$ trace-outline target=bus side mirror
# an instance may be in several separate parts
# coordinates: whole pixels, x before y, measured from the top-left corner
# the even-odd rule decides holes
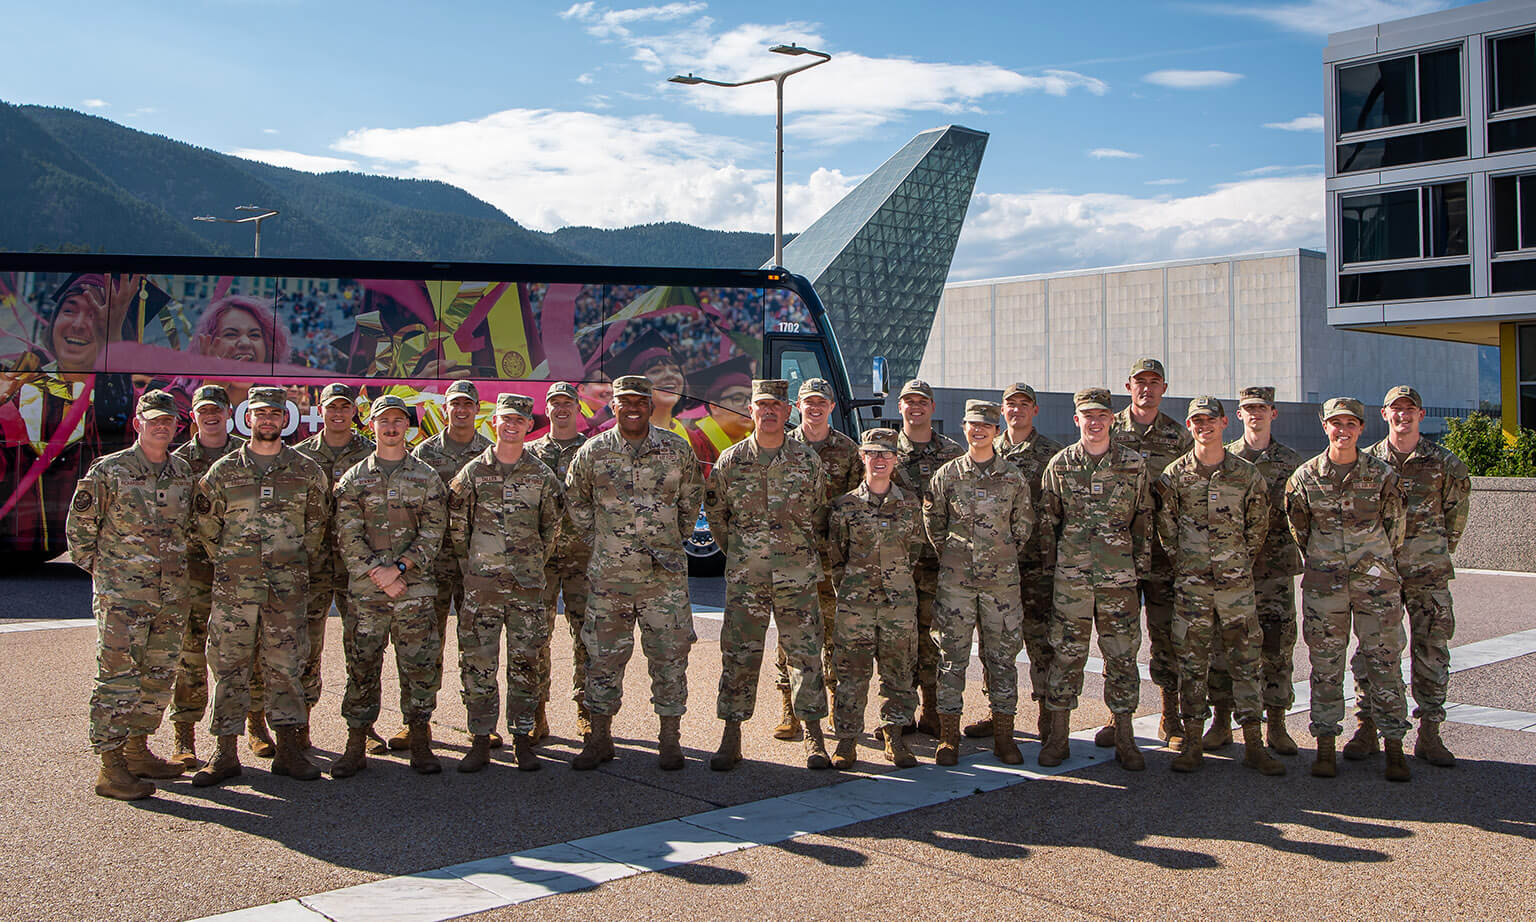
[[[881,398],[887,397],[890,389],[889,380],[889,372],[886,360],[883,356],[877,356],[872,358],[872,390],[873,396]]]

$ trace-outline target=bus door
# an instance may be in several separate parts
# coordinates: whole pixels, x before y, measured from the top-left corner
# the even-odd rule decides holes
[[[818,337],[772,336],[766,343],[767,372],[764,376],[788,379],[791,401],[795,398],[802,382],[817,377],[835,381],[827,356],[825,342]],[[851,428],[849,415],[845,398],[839,400],[830,420],[830,425],[834,428],[856,437],[857,433]],[[799,412],[796,408],[791,415],[791,426],[800,425]]]

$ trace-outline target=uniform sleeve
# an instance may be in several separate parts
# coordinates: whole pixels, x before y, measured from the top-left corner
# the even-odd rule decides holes
[[[1268,532],[1270,511],[1266,484],[1261,474],[1256,469],[1251,472],[1249,487],[1244,498],[1244,539],[1248,552],[1249,562],[1257,562]]]
[[[817,459],[813,466],[815,483],[811,494],[821,498],[813,515],[813,544],[818,545],[823,543],[828,532],[828,526],[832,497],[831,472]],[[813,451],[811,457],[816,458]]]
[[[1305,557],[1309,544],[1311,525],[1311,515],[1305,488],[1297,470],[1287,481],[1285,500],[1285,513],[1291,534],[1301,552]]]
[[[1155,495],[1155,518],[1157,538],[1171,559],[1178,560],[1179,530],[1179,519],[1181,512],[1181,504],[1179,495],[1169,471],[1165,470],[1158,478],[1153,487]]]
[[[716,462],[709,476],[703,506],[709,524],[711,536],[722,551],[728,553],[732,513],[729,502],[730,459]]]
[[[463,468],[449,484],[447,501],[449,538],[456,560],[462,561],[467,558],[471,525],[474,517],[474,497],[471,478],[466,477]]]
[[[1031,486],[1020,473],[1017,478],[1019,488],[1016,492],[1011,517],[1011,530],[1017,553],[1022,556],[1029,551],[1029,540],[1035,526],[1035,512]]]
[[[552,473],[546,475],[539,506],[538,527],[541,543],[545,550],[544,559],[541,563],[546,563],[555,546],[564,516],[564,495],[558,479]]]
[[[685,454],[682,469],[682,475],[678,492],[678,508],[677,512],[678,530],[681,540],[687,542],[694,532],[700,511],[706,501],[706,492],[703,472],[696,456],[690,451]]]
[[[194,502],[198,515],[197,524],[197,538],[204,548],[209,560],[216,560],[224,528],[224,520],[227,510],[227,503],[213,479],[214,472],[210,471],[201,478],[197,487],[197,495]]]
[[[323,471],[316,464],[312,472],[312,484],[307,496],[306,525],[304,532],[304,544],[312,572],[323,565],[322,555],[327,553],[327,542],[333,516],[334,504],[329,482]]]
[[[1448,551],[1454,552],[1466,527],[1470,510],[1471,481],[1467,467],[1460,459],[1452,455],[1447,464],[1444,493],[1442,500]]]
[[[1044,569],[1053,569],[1056,563],[1059,530],[1063,517],[1063,510],[1059,493],[1059,486],[1055,471],[1048,467],[1042,474],[1042,491],[1040,505],[1040,519],[1037,523],[1043,565]]]
[[[1132,517],[1131,530],[1133,553],[1138,574],[1146,574],[1151,572],[1154,523],[1156,504],[1152,491],[1151,476],[1143,464],[1137,479],[1137,505]]]
[[[1407,517],[1401,481],[1395,473],[1389,476],[1383,486],[1381,505],[1383,525],[1393,548],[1394,556],[1400,558],[1407,538]]]
[[[827,561],[829,569],[829,576],[835,588],[841,584],[847,559],[847,548],[850,535],[850,529],[841,504],[833,505],[828,517]]]
[[[949,532],[949,501],[944,470],[939,470],[930,478],[928,489],[923,501],[923,526],[929,543],[941,557],[944,545]]]
[[[592,533],[594,525],[594,511],[592,499],[592,452],[588,450],[589,443],[578,450],[567,471],[564,496],[567,512],[578,535]],[[455,482],[462,479],[462,469]]]
[[[412,561],[419,570],[429,571],[441,550],[448,523],[446,492],[435,470],[430,470],[430,476],[422,478],[426,485],[425,495],[416,533],[412,543],[401,555]]]
[[[66,535],[72,561],[87,573],[93,573],[97,557],[102,508],[111,498],[111,486],[105,479],[99,478],[97,465],[93,464],[77,484],[66,519]]]
[[[376,553],[367,540],[362,498],[362,492],[354,478],[344,476],[335,487],[335,509],[333,520],[336,531],[336,544],[349,576],[354,581],[366,580],[369,572],[374,568],[387,562],[381,554]]]

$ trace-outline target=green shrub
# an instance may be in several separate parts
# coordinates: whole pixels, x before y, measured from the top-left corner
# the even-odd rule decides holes
[[[1500,421],[1479,411],[1464,419],[1447,420],[1448,430],[1440,442],[1464,460],[1472,476],[1525,477],[1536,477],[1536,431],[1521,428],[1514,443],[1510,444],[1505,438]]]

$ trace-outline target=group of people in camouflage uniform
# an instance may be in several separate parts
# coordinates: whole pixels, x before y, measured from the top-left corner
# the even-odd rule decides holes
[[[1214,396],[1191,400],[1183,427],[1160,410],[1167,377],[1157,359],[1140,359],[1126,381],[1132,404],[1117,415],[1102,387],[1073,395],[1079,440],[1065,448],[1035,430],[1036,394],[1026,383],[1007,387],[1000,403],[967,401],[960,444],[934,431],[932,387],[913,379],[898,393],[901,429],[868,429],[858,443],[829,426],[836,394],[824,379],[804,381],[792,403],[786,380],[752,381],[750,435],[721,453],[706,477],[687,441],[652,424],[652,382],[639,375],[614,380],[613,429],[584,437],[575,387],[555,382],[545,396],[550,432],[532,442],[533,400],[505,393],[494,404],[491,441],[476,433],[479,393],[465,380],[446,389],[448,428],[408,451],[409,406],[388,393],[368,405],[369,440],[356,432],[356,391],[340,383],[322,390],[323,430],[293,448],[282,443],[287,401],[280,387],[250,390],[247,441],[229,434],[230,399],[216,384],[194,394],[195,435],[173,453],[175,400],[156,390],[139,398],[133,447],[98,460],[77,486],[68,522],[73,559],[91,574],[100,641],[90,724],[102,796],[134,800],[191,768],[200,787],[238,776],[241,729],[275,773],[310,780],[321,774],[308,755],[327,614],[334,603],[342,615],[348,743],[329,771],[339,779],[366,769],[368,754],[408,748],[416,772],[439,773],[431,732],[450,611],[456,611],[461,685],[473,744],[456,769],[479,772],[499,745],[498,655],[505,642],[506,723],[519,770],[540,768],[536,744],[549,734],[550,642],[562,601],[576,665],[572,690],[583,744],[571,767],[588,771],[615,757],[611,732],[637,627],[649,669],[662,770],[683,768],[680,734],[693,629],[684,547],[702,505],[727,564],[717,715],[725,727],[709,767],[726,772],[741,760],[741,725],[753,716],[769,618],[778,629],[779,739],[803,738],[808,768],[852,768],[877,661],[884,758],[902,768],[916,763],[903,737],[920,729],[938,738],[937,763],[957,764],[961,735],[990,738],[999,761],[1023,762],[1015,737],[1019,653],[1026,650],[1044,767],[1062,763],[1096,627],[1111,720],[1094,738],[1131,771],[1146,765],[1133,737],[1143,610],[1175,771],[1200,769],[1204,751],[1228,744],[1236,715],[1250,768],[1282,775],[1281,756],[1298,752],[1285,727],[1297,630],[1294,577],[1302,574],[1302,633],[1311,653],[1313,775],[1332,776],[1344,712],[1343,659],[1353,629],[1360,727],[1342,752],[1365,759],[1383,738],[1388,779],[1408,780],[1401,740],[1409,726],[1400,669],[1408,610],[1419,733],[1414,754],[1438,766],[1455,764],[1440,737],[1452,630],[1450,555],[1466,522],[1470,479],[1456,456],[1418,434],[1423,402],[1411,387],[1394,388],[1383,401],[1389,437],[1360,451],[1364,406],[1347,397],[1323,405],[1328,449],[1308,462],[1273,439],[1274,388],[1245,387],[1238,401],[1243,437],[1223,445],[1226,410]],[[394,644],[404,724],[388,741],[376,734],[384,651]],[[972,638],[979,647],[988,716],[960,726]],[[207,667],[213,671],[211,760],[197,758],[194,727],[208,709]],[[146,745],[170,704],[177,752],[163,760]],[[836,748],[829,756],[821,721],[831,715]]]

